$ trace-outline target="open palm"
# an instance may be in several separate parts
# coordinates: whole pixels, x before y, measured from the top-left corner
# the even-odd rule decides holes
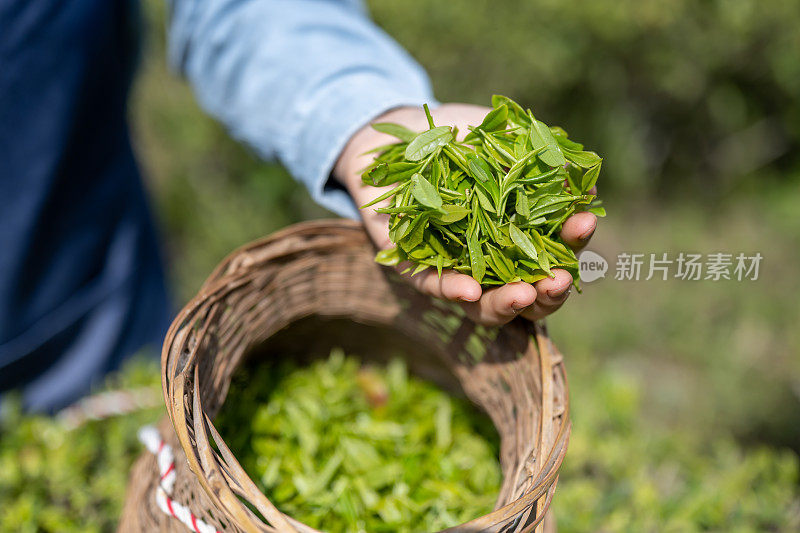
[[[435,270],[427,270],[414,276],[404,274],[405,278],[420,291],[433,296],[459,302],[474,321],[489,325],[501,325],[519,315],[532,320],[543,318],[562,306],[568,297],[573,279],[569,273],[561,269],[553,269],[554,277],[543,279],[533,284],[517,282],[486,290],[471,276],[446,269],[440,278]],[[376,147],[396,141],[390,136],[376,131],[367,125],[352,137],[340,156],[334,171],[335,177],[341,182],[358,205],[364,205],[389,189],[363,185],[359,171],[369,165],[375,155],[364,153]],[[460,137],[465,136],[469,126],[479,125],[490,108],[464,104],[445,104],[431,111],[436,124],[458,127]],[[564,222],[561,233],[562,240],[577,252],[585,246],[596,229],[597,217],[587,212],[573,214]],[[381,249],[393,247],[389,237],[389,216],[375,212],[374,208],[386,206],[379,204],[361,211],[365,227],[373,242]],[[376,118],[373,122],[395,122],[415,131],[423,131],[429,127],[422,108],[398,108]],[[402,271],[408,265],[400,265]]]

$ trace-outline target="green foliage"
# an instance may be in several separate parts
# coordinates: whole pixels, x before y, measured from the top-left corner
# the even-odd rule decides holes
[[[603,219],[591,246],[610,262],[607,278],[584,286],[584,293],[571,296],[570,301],[547,321],[554,339],[565,354],[573,392],[591,382],[595,373],[623,368],[644,385],[642,416],[684,428],[711,440],[717,433],[732,433],[744,443],[760,443],[800,450],[800,328],[800,307],[793,295],[800,294],[800,281],[795,272],[800,259],[800,224],[796,212],[800,189],[784,190],[720,204],[712,211],[702,210],[692,203],[666,208],[633,205],[605,198],[616,215],[625,210],[627,214]],[[646,266],[639,281],[614,280],[616,255],[633,251],[658,257],[666,251],[673,259],[678,253],[724,251],[763,254],[764,259],[758,281],[700,281],[662,280],[658,274],[648,282]]]
[[[726,505],[755,498],[750,490],[721,490],[722,472],[737,469],[710,452],[722,440],[736,447],[744,463],[763,453],[779,464],[787,446],[800,451],[800,307],[793,296],[800,293],[800,241],[798,143],[800,116],[798,0],[629,1],[598,0],[590,2],[453,0],[446,2],[369,0],[376,19],[428,69],[440,100],[480,102],[498,90],[535,109],[544,122],[558,122],[604,155],[602,194],[615,214],[600,223],[591,247],[612,262],[618,252],[760,251],[766,256],[759,282],[622,282],[606,279],[588,285],[547,321],[554,338],[566,356],[576,425],[554,505],[563,528],[578,532],[590,520],[584,512],[573,529],[567,515],[589,508],[592,523],[623,531],[627,518],[641,522],[644,511],[620,497],[598,500],[598,486],[608,490],[610,460],[596,470],[575,472],[596,453],[631,458],[625,474],[664,462],[648,435],[683,451],[676,461],[685,466],[693,454],[707,493],[720,495]],[[147,1],[150,37],[132,108],[136,143],[164,230],[176,288],[184,301],[225,254],[235,247],[292,222],[323,214],[279,166],[260,162],[231,139],[195,105],[189,88],[164,66],[165,1]],[[621,374],[636,382],[640,405],[625,415],[636,436],[589,430],[605,423],[610,413],[594,407],[597,381]],[[793,517],[781,496],[758,484],[765,509],[778,505]],[[767,444],[768,451],[746,452],[749,446]],[[665,202],[664,191],[670,191],[679,201]],[[660,192],[643,201],[641,193]]]
[[[376,212],[389,214],[389,236],[396,247],[379,252],[376,259],[383,265],[395,265],[408,261],[416,266],[414,274],[434,266],[440,274],[444,267],[468,274],[484,285],[499,285],[522,280],[531,283],[552,275],[551,268],[562,268],[570,272],[577,286],[579,279],[578,262],[572,250],[561,241],[557,233],[564,221],[575,212],[587,210],[604,215],[592,191],[598,177],[602,160],[596,153],[583,150],[583,145],[570,140],[563,129],[548,127],[507,97],[495,96],[492,100],[494,108],[461,142],[455,140],[455,132],[448,126],[435,126],[426,105],[430,129],[416,134],[397,124],[378,124],[375,129],[397,136],[399,142],[381,147],[373,163],[364,170],[361,178],[365,184],[377,186],[397,185],[361,208],[367,208],[381,201],[392,199],[389,207],[376,208]]]
[[[800,529],[800,462],[795,454],[762,448],[743,450],[727,435],[716,435],[708,442],[701,442],[697,434],[681,428],[665,428],[644,420],[641,407],[641,385],[622,373],[607,372],[595,376],[592,382],[572,391],[574,429],[560,479],[554,506],[560,532],[613,531],[649,531],[687,533],[698,531],[752,532],[761,531],[791,532]]]
[[[713,0],[709,1],[611,0],[568,2],[553,0],[456,0],[441,2],[426,0],[368,0],[375,19],[428,69],[439,100],[481,103],[485,94],[499,91],[536,110],[546,121],[558,121],[604,155],[608,177],[605,190],[639,195],[642,191],[704,194],[707,200],[735,187],[746,187],[754,172],[789,181],[800,167],[800,63],[795,52],[800,49],[800,3],[796,0]]]
[[[430,384],[408,376],[404,362],[395,358],[386,368],[361,367],[359,362],[335,349],[329,358],[299,369],[289,362],[281,365],[262,364],[238,377],[215,424],[244,467],[280,510],[311,526],[329,531],[435,531],[461,523],[490,511],[499,490],[501,475],[497,457],[497,437],[488,418],[478,415],[467,401],[455,399]]]
[[[0,532],[113,532],[122,509],[130,466],[143,449],[136,436],[139,426],[156,421],[163,410],[153,409],[136,412],[132,414],[89,423],[71,431],[66,430],[56,419],[22,414],[17,401],[5,398],[0,426]],[[108,387],[154,386],[154,395],[159,395],[157,365],[153,362],[136,361],[127,365],[123,373],[109,381]]]

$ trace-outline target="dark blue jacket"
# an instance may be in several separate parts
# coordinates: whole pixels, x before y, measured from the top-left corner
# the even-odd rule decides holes
[[[126,357],[148,344],[159,345],[170,314],[158,246],[132,149],[126,119],[126,101],[137,56],[138,15],[130,1],[100,0],[0,0],[0,392],[21,387],[26,407],[35,410],[54,410],[76,400]]]

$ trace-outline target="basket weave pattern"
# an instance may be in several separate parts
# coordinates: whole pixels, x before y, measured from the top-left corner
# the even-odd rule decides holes
[[[485,328],[467,319],[459,307],[419,294],[390,270],[373,263],[374,251],[359,223],[327,220],[296,225],[239,249],[222,262],[173,322],[162,351],[162,386],[173,431],[165,421],[160,428],[175,450],[179,473],[174,491],[199,517],[223,531],[317,532],[278,510],[246,474],[211,422],[224,402],[233,373],[255,346],[268,345],[275,335],[309,317],[316,317],[321,325],[312,336],[325,339],[324,321],[336,319],[394,331],[417,348],[408,354],[408,365],[414,373],[460,390],[490,416],[501,438],[500,460],[504,478],[494,511],[447,531],[537,532],[552,499],[570,431],[566,378],[561,355],[549,339],[544,324],[517,320],[501,328]],[[184,527],[156,509],[152,495],[158,481],[153,457],[145,455],[135,466],[120,529],[127,531],[182,531]]]

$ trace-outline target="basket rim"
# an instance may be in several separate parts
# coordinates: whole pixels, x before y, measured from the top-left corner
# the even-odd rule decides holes
[[[181,365],[183,369],[170,377],[170,370],[175,371],[172,346],[183,337],[181,330],[210,297],[241,277],[241,269],[235,268],[237,260],[250,252],[291,237],[317,234],[321,231],[332,228],[348,230],[354,243],[369,243],[361,222],[346,219],[320,219],[295,224],[240,246],[225,256],[205,280],[196,293],[183,307],[170,325],[162,349],[161,365],[162,389],[168,416],[192,472],[215,505],[222,503],[222,513],[232,513],[237,526],[248,531],[259,531],[251,520],[259,518],[251,512],[235,512],[223,501],[227,497],[217,492],[209,485],[205,472],[217,470],[233,492],[243,496],[241,481],[258,491],[267,506],[264,510],[256,502],[251,502],[269,522],[266,531],[318,531],[284,514],[258,488],[219,435],[204,408],[199,390],[201,377],[195,360],[191,356]],[[532,490],[501,507],[469,521],[441,531],[443,532],[479,531],[519,515],[536,502],[537,518],[524,530],[529,531],[538,530],[545,513],[539,511],[548,509],[558,480],[559,470],[567,450],[571,429],[568,383],[562,357],[547,335],[545,321],[526,322],[526,329],[537,338],[539,352],[550,354],[559,359],[547,362],[563,383],[563,420],[549,449],[539,445],[539,451],[548,453],[539,457],[542,466]],[[194,454],[195,449],[200,443],[209,444],[212,436],[228,466],[239,472],[241,479],[236,479],[237,472],[225,472],[225,469],[202,464],[203,460]],[[187,392],[184,381],[174,379],[191,368],[194,370],[191,405],[185,405],[183,400]],[[195,427],[201,430],[199,435],[195,430],[194,439],[189,433],[190,420],[187,415],[191,415]],[[265,263],[288,252],[280,252],[250,264]],[[176,424],[177,417],[184,419],[181,425]],[[234,488],[231,480],[240,486]],[[307,245],[303,250],[314,249]],[[544,432],[540,427],[540,439]]]

